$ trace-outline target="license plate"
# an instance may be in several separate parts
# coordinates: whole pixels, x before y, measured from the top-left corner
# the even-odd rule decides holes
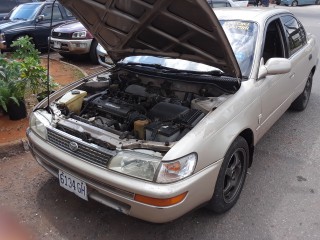
[[[74,177],[71,175],[67,173],[60,170],[59,171],[59,180],[60,186],[66,189],[71,192],[75,193],[76,195],[85,200],[88,200],[87,193],[87,188],[86,183],[79,179]]]
[[[61,43],[56,41],[53,41],[53,47],[56,48],[60,49],[61,47]]]

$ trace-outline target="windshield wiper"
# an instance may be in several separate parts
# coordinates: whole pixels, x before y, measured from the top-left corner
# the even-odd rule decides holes
[[[163,66],[159,64],[138,63],[135,62],[131,62],[127,63],[118,63],[118,65],[125,66],[133,66],[150,67],[156,69],[164,70],[161,72],[166,73],[172,73],[189,74],[206,74],[214,76],[220,76],[224,75],[224,72],[220,70],[204,71],[186,70],[181,70]]]

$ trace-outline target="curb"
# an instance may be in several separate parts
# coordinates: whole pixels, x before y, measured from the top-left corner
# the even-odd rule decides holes
[[[73,64],[63,61],[52,58],[49,59],[51,60],[63,63],[64,64],[71,66],[75,68],[81,72],[85,77],[89,75],[84,71],[84,70],[77,66]],[[47,57],[46,56],[42,56],[39,58],[47,60]]]
[[[5,143],[0,144],[0,159],[14,155],[18,154],[19,153],[29,151],[29,147],[28,142],[26,138],[22,138],[24,139],[21,139]]]

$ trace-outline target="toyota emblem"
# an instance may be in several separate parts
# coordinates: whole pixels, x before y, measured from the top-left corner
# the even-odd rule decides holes
[[[70,150],[74,152],[78,150],[78,144],[75,142],[70,142],[69,145]]]

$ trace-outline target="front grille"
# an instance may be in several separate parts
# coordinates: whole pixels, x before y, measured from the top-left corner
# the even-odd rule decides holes
[[[53,37],[61,39],[71,39],[72,37],[72,33],[64,33],[56,32],[52,32],[52,37]]]
[[[92,163],[101,167],[106,168],[107,166],[108,161],[115,155],[115,152],[85,143],[80,140],[73,139],[71,136],[69,138],[66,134],[62,133],[61,134],[56,130],[48,129],[48,139],[49,143],[50,143],[56,147],[72,155],[85,161]],[[76,142],[78,146],[78,148],[76,151],[72,151],[69,146],[71,142]]]

